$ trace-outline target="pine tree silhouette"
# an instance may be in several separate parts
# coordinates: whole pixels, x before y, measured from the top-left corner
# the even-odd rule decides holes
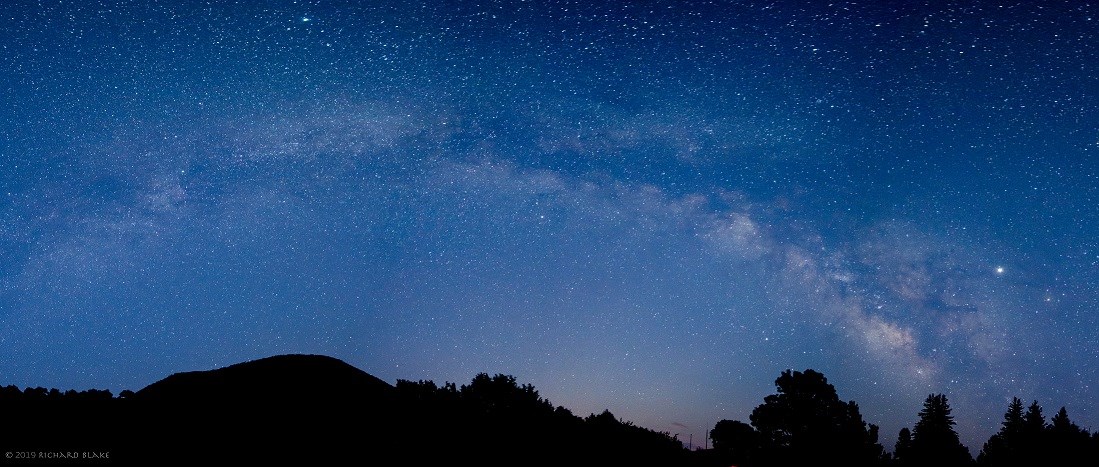
[[[964,466],[972,464],[972,459],[968,450],[960,441],[958,436],[953,427],[955,423],[946,396],[942,394],[931,394],[925,401],[924,406],[919,415],[919,421],[915,424],[912,435],[912,444],[909,459],[912,465],[959,466]]]

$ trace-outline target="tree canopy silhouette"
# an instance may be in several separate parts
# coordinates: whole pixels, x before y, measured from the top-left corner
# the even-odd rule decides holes
[[[893,454],[895,463],[899,465],[908,465],[907,461],[911,458],[912,442],[912,437],[911,432],[906,426],[899,431]]]
[[[865,423],[855,401],[844,402],[838,396],[835,389],[820,372],[809,369],[803,372],[786,370],[775,381],[777,393],[764,398],[764,402],[752,411],[750,418],[755,434],[745,429],[746,425],[720,422],[716,427],[715,447],[724,446],[733,451],[737,458],[755,465],[788,465],[806,463],[834,463],[846,465],[876,465],[882,462],[885,451],[878,442],[878,427]]]
[[[590,415],[582,419],[563,407],[555,407],[530,384],[521,385],[511,375],[480,373],[470,383],[459,388],[449,382],[440,387],[430,381],[397,381],[398,399],[406,408],[399,425],[419,434],[432,445],[432,452],[426,460],[442,462],[458,459],[474,459],[478,465],[511,465],[535,453],[539,453],[537,460],[541,463],[567,463],[582,459],[587,463],[626,464],[644,464],[654,462],[671,465],[685,463],[687,453],[682,444],[666,433],[653,431],[620,420],[609,411]],[[481,454],[489,450],[497,456],[492,459],[485,460]]]
[[[713,442],[713,449],[719,453],[722,460],[733,465],[752,465],[756,460],[756,456],[760,449],[760,442],[759,435],[752,426],[740,421],[730,420],[720,420],[710,432],[710,437]]]

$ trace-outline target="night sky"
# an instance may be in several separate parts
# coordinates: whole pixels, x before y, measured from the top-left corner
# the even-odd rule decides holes
[[[280,353],[331,354],[391,383],[400,378],[466,383],[478,372],[510,374],[580,415],[609,409],[623,420],[697,441],[720,419],[746,420],[785,368],[821,370],[845,400],[855,400],[890,450],[901,427],[912,426],[927,394],[945,392],[972,454],[998,428],[1011,397],[1040,401],[1049,416],[1063,405],[1082,428],[1099,429],[1099,76],[1099,5],[1076,2],[866,1],[606,2],[576,1],[324,2],[15,1],[0,5],[0,384],[70,388],[138,389],[173,372],[207,369]]]

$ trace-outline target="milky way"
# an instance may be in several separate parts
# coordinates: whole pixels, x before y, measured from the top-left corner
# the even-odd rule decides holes
[[[478,372],[511,374],[579,414],[609,410],[640,425],[700,440],[718,419],[746,419],[784,369],[823,371],[845,400],[855,400],[890,448],[900,427],[912,425],[928,393],[947,393],[963,440],[976,454],[1014,397],[1041,402],[1049,414],[1063,405],[1080,426],[1099,430],[1099,162],[1099,7],[1082,3],[718,2],[448,2],[437,5],[316,2],[13,2],[0,4],[0,100],[0,322],[0,384],[73,388],[137,389],[173,372],[211,368],[279,353],[327,353],[382,378],[466,382]]]

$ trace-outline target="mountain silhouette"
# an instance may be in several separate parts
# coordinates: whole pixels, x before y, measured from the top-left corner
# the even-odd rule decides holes
[[[317,355],[279,355],[211,370],[177,373],[149,385],[123,400],[131,411],[130,419],[143,429],[134,434],[137,457],[155,460],[160,453],[172,452],[182,460],[198,462],[221,461],[268,461],[333,462],[343,460],[352,448],[382,450],[397,444],[396,433],[392,430],[399,422],[394,386],[336,358]]]
[[[133,400],[145,402],[194,404],[192,403],[244,403],[249,404],[284,403],[288,401],[322,403],[337,400],[360,399],[364,401],[385,402],[392,399],[394,388],[386,382],[336,358],[320,355],[291,354],[274,356],[236,364],[213,370],[184,372],[171,375],[138,391],[132,396]]]
[[[892,457],[882,450],[876,425],[865,423],[855,402],[840,400],[835,388],[818,371],[785,371],[775,382],[777,391],[751,412],[750,423],[722,419],[712,431],[713,449],[690,452],[674,437],[620,420],[608,411],[581,417],[542,398],[531,384],[519,384],[513,376],[477,374],[468,385],[400,380],[392,385],[336,358],[319,355],[280,355],[214,369],[173,374],[136,392],[124,391],[117,398],[107,390],[61,391],[56,389],[0,387],[0,450],[13,456],[0,458],[0,464],[64,463],[129,465],[232,464],[323,465],[365,464],[510,466],[515,465],[661,465],[715,467],[733,464],[751,467],[790,465],[792,461],[874,466],[973,465],[971,455],[958,443],[945,394],[930,394],[914,430],[901,429]],[[987,442],[976,460],[980,466],[1019,465],[1019,459],[1061,459],[1063,464],[1099,458],[1099,436],[1074,424],[1063,407],[1048,425],[1036,400],[1024,415],[1021,401],[1016,398],[1005,415],[1002,429]],[[948,451],[957,455],[945,460],[934,454]]]
[[[675,438],[622,421],[608,411],[581,418],[541,397],[532,385],[520,385],[513,376],[478,374],[468,385],[400,380],[394,386],[338,359],[319,355],[280,355],[214,369],[176,373],[134,392],[125,391],[116,398],[107,391],[63,392],[38,388],[0,388],[0,411],[17,430],[0,437],[0,448],[13,451],[110,453],[108,459],[80,459],[81,464],[149,465],[172,464],[238,464],[321,465],[354,463],[416,465],[451,463],[476,465],[559,464],[636,465],[686,465],[689,454]]]

